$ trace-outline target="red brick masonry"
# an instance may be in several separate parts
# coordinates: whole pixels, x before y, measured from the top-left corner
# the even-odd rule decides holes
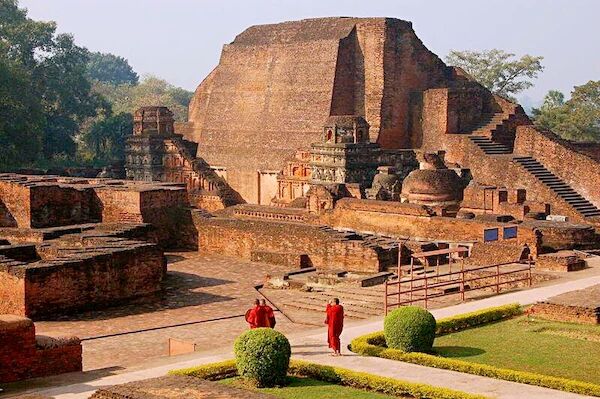
[[[54,338],[43,336],[36,336],[34,323],[28,318],[12,315],[0,315],[0,383],[12,382],[26,379],[82,370],[82,347],[79,339],[74,337],[64,338]]]

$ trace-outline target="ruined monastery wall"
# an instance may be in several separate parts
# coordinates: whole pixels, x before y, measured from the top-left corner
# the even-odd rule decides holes
[[[375,250],[364,245],[360,241],[346,240],[341,240],[329,235],[317,227],[298,223],[274,222],[266,220],[253,220],[214,218],[198,220],[197,226],[199,233],[199,251],[209,253],[216,253],[251,260],[254,253],[264,255],[265,253],[307,255],[312,266],[321,269],[345,270],[360,272],[379,272],[385,265],[386,254],[380,254]],[[289,265],[291,270],[300,265]]]
[[[600,162],[588,155],[579,152],[576,147],[552,133],[540,131],[533,126],[521,126],[517,129],[515,145],[515,152],[521,155],[526,155],[534,157],[554,173],[560,177],[596,206],[600,207]]]

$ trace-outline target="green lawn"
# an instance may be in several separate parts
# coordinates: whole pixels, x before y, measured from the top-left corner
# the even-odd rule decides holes
[[[308,378],[304,378],[290,377],[290,383],[288,386],[279,388],[268,388],[258,389],[258,391],[281,398],[288,399],[389,399],[393,398],[396,399],[398,397],[369,392],[353,388],[337,385]],[[238,378],[231,378],[219,381],[225,384],[246,388],[240,384]]]
[[[600,326],[543,321],[522,316],[516,318],[439,337],[435,340],[434,351],[445,357],[452,358],[504,368],[538,373],[600,384]]]

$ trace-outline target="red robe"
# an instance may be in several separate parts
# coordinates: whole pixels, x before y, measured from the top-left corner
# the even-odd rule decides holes
[[[260,306],[258,305],[253,308],[248,310],[245,317],[247,322],[249,323],[251,329],[265,327],[270,327],[269,313],[266,306]]]
[[[274,314],[274,310],[268,305],[265,305],[264,308],[265,308],[267,312],[267,316],[270,328],[274,328],[276,323]]]
[[[340,304],[332,305],[328,304],[326,310],[326,317],[325,322],[328,326],[328,343],[330,348],[335,350],[339,352],[341,347],[340,340],[340,336],[342,332],[343,328],[343,324],[344,314],[343,308]]]

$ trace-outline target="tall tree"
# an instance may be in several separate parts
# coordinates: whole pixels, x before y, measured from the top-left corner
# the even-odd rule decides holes
[[[94,81],[116,85],[126,84],[135,85],[138,83],[139,79],[138,75],[129,64],[125,58],[108,53],[94,52],[90,54],[87,69],[88,76]]]
[[[576,141],[593,141],[600,142],[600,81],[590,81],[585,84],[580,86],[575,86],[568,101],[564,100],[564,96],[561,92],[554,90],[549,92],[544,98],[544,102],[540,108],[532,110],[535,124],[541,128],[551,130],[558,134],[563,138]]]
[[[133,86],[129,85],[116,85],[98,83],[94,84],[94,90],[109,101],[115,114],[124,113],[131,113],[136,109],[142,106],[155,105],[166,106],[173,112],[176,120],[181,121],[187,120],[188,105],[194,93],[172,85],[166,81],[154,76],[148,75],[143,77],[142,81],[137,85]]]
[[[533,81],[544,68],[541,62],[544,57],[538,56],[525,55],[519,59],[514,59],[515,54],[509,53],[502,50],[494,49],[486,51],[460,51],[452,50],[446,58],[446,62],[450,65],[460,67],[481,84],[492,92],[510,99],[514,101],[514,95],[519,93],[528,88],[533,86]]]
[[[86,76],[87,50],[75,45],[72,36],[65,34],[56,34],[56,25],[52,22],[42,22],[29,19],[25,9],[19,9],[17,0],[0,0],[0,79],[3,83],[0,87],[0,143],[3,149],[0,161],[5,165],[12,165],[34,161],[43,156],[50,158],[61,153],[71,157],[75,151],[74,136],[78,129],[79,123],[88,117],[96,114],[96,109],[102,105],[101,99],[91,91],[91,86]]]

